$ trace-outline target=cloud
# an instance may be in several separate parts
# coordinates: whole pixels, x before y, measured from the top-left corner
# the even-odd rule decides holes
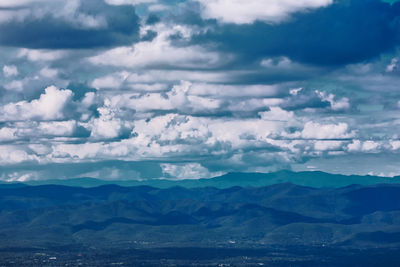
[[[9,10],[8,19],[0,22],[0,44],[7,46],[40,49],[72,49],[102,47],[108,47],[118,45],[122,45],[134,42],[138,37],[139,23],[139,19],[133,6],[121,6],[107,5],[104,1],[90,0],[67,0],[54,1],[44,0],[42,1],[19,1],[14,6],[18,6],[13,10]]]
[[[279,107],[270,107],[270,111],[264,112],[260,112],[259,114],[263,120],[282,121],[289,121],[294,119],[294,113],[291,111],[286,111]]]
[[[24,85],[22,81],[15,80],[13,81],[12,81],[3,85],[6,90],[13,91],[19,91],[19,92],[23,91],[24,87]]]
[[[185,114],[219,114],[225,112],[248,112],[266,110],[271,106],[278,106],[285,101],[274,96],[279,95],[281,88],[278,86],[258,85],[232,86],[215,84],[195,83],[185,81],[181,81],[168,89],[157,83],[155,89],[165,89],[160,91],[152,92],[153,86],[149,92],[143,93],[131,92],[127,91],[120,95],[110,97],[110,101],[114,107],[127,108],[134,110],[139,113],[154,111],[178,111]],[[131,76],[124,72],[100,78],[94,80],[91,86],[98,87],[103,87],[116,89],[121,88],[134,88],[139,85],[130,84]]]
[[[22,58],[26,58],[30,61],[53,61],[61,59],[67,56],[67,51],[61,50],[51,51],[53,50],[33,49],[29,49],[23,48],[25,49],[21,49],[18,55],[18,57]]]
[[[362,157],[380,159],[381,165],[371,163],[374,173],[400,172],[396,164],[400,151],[398,137],[400,126],[398,111],[400,101],[398,68],[399,4],[390,5],[377,0],[320,1],[316,0],[221,1],[83,0],[5,0],[0,3],[1,84],[0,89],[0,179],[34,179],[51,178],[57,173],[57,178],[82,177],[86,176],[114,179],[129,178],[188,178],[209,177],[230,171],[272,171],[285,168],[316,166],[316,170],[333,170],[338,173],[363,169]],[[324,162],[340,162],[341,158],[346,164],[324,168]],[[359,160],[360,165],[347,164]],[[389,166],[384,159],[394,163]]]
[[[250,148],[254,146],[263,147],[271,147],[265,137],[271,129],[271,123],[264,122],[261,126],[255,121],[238,121],[224,122],[221,120],[209,120],[172,115],[156,117],[149,121],[144,120],[136,121],[134,127],[132,137],[120,141],[106,142],[99,142],[79,144],[57,144],[52,145],[51,154],[46,155],[46,160],[53,162],[68,162],[72,161],[82,162],[93,160],[97,161],[101,160],[116,159],[131,161],[144,160],[163,160],[175,158],[180,159],[183,157],[200,158],[206,155],[211,156],[230,154],[239,149]],[[241,125],[241,130],[237,127]]]
[[[347,147],[349,152],[376,152],[377,150],[381,145],[378,143],[374,141],[369,140],[363,142],[359,140],[353,140],[353,142],[349,144],[348,145]]]
[[[64,137],[68,136],[72,136],[75,132],[77,128],[77,124],[75,120],[70,120],[68,121],[60,121],[46,122],[42,122],[41,121],[36,130],[40,131],[41,135],[52,136],[60,136]]]
[[[38,157],[37,156],[28,154],[27,152],[14,146],[10,145],[0,145],[0,162],[3,164],[16,164],[29,161],[38,161]]]
[[[353,131],[349,131],[349,127],[347,123],[329,124],[322,124],[314,122],[307,122],[304,126],[304,128],[301,133],[301,137],[307,139],[348,139],[354,137],[355,133]]]
[[[12,128],[4,127],[0,129],[0,142],[13,140],[16,139],[16,134],[17,130]]]
[[[91,137],[95,139],[110,139],[119,137],[124,134],[129,136],[130,132],[133,127],[133,123],[116,118],[116,114],[119,112],[118,109],[110,107],[109,100],[106,100],[106,105],[97,109],[100,115],[99,118],[95,118],[90,121],[88,125],[91,131]]]
[[[399,63],[397,58],[393,58],[391,61],[391,62],[388,66],[387,64],[386,71],[387,72],[393,72],[399,68],[399,64],[397,63]]]
[[[72,100],[73,93],[69,90],[61,90],[53,86],[51,86],[46,88],[44,93],[40,95],[39,99],[32,100],[31,102],[23,101],[18,102],[14,103],[9,103],[1,107],[0,108],[1,113],[0,117],[0,121],[8,121],[36,119],[43,120],[50,120],[61,119],[65,117],[64,110],[66,107]]]
[[[4,67],[3,65],[3,73],[5,77],[8,77],[17,76],[19,72],[18,73],[18,68],[16,66],[12,65],[8,66],[9,65],[5,65]]]
[[[325,7],[333,3],[333,0],[304,0],[300,1],[296,0],[247,0],[197,0],[203,8],[202,13],[203,18],[208,19],[216,19],[224,23],[246,24],[253,23],[257,20],[269,23],[275,23],[280,22],[288,18],[292,13],[305,11],[317,8]]]
[[[331,151],[333,150],[340,151],[342,150],[343,142],[341,141],[318,141],[314,143],[314,146],[315,150],[320,151]]]
[[[221,62],[225,62],[228,57],[226,55],[224,58],[218,53],[209,51],[203,47],[197,45],[185,46],[174,46],[169,38],[173,35],[190,35],[190,29],[179,26],[159,25],[157,28],[157,36],[151,41],[146,41],[137,43],[132,46],[117,47],[90,58],[89,61],[94,64],[107,65],[134,68],[146,68],[150,67],[157,68],[166,68],[170,67],[183,68],[209,68],[218,66]]]
[[[49,145],[39,144],[43,142],[47,144],[47,142],[66,140],[71,138],[84,137],[84,128],[80,123],[74,120],[66,120],[64,121],[18,121],[5,123],[6,126],[0,129],[0,142],[5,142],[13,140],[17,140],[23,144],[29,140],[30,142],[27,146],[37,154],[42,155],[50,152],[47,148],[44,153],[42,147],[47,147]],[[86,131],[86,136],[90,135]]]
[[[315,65],[336,67],[348,64],[361,62],[375,58],[381,54],[392,50],[399,45],[398,17],[400,14],[396,4],[390,5],[379,0],[351,0],[349,1],[334,1],[331,5],[310,12],[293,14],[291,19],[279,24],[270,24],[256,21],[252,24],[215,24],[203,21],[209,28],[205,31],[201,31],[193,37],[193,43],[207,45],[217,44],[221,52],[235,53],[241,64],[260,61],[266,58],[285,57],[296,62]],[[237,6],[237,12],[243,10],[243,14],[253,14],[246,10],[246,5],[238,5],[239,1],[219,1],[204,1],[205,5],[224,3],[228,6]],[[300,6],[308,1],[271,1],[283,9],[291,4]],[[250,1],[250,3],[261,3],[262,7],[254,10],[260,13],[270,8],[261,8],[266,5],[265,1]],[[235,14],[230,12],[228,8],[224,9],[215,8],[215,12],[222,12],[228,17]],[[188,23],[202,24],[192,16],[187,19]],[[309,1],[316,3],[328,3],[328,1]],[[362,19],[366,17],[370,18],[368,20]],[[250,18],[246,18],[250,22]]]
[[[41,69],[40,71],[40,75],[46,78],[53,78],[57,76],[58,74],[58,70],[45,67],[46,68]]]
[[[15,7],[26,6],[33,3],[39,3],[49,1],[47,0],[3,0],[2,2],[1,0],[0,7],[3,8],[11,8]]]
[[[123,71],[124,72],[119,72],[111,74],[101,77],[97,78],[92,81],[91,86],[97,89],[102,89],[106,88],[119,89],[121,86],[126,80],[130,74],[129,72]]]
[[[190,93],[194,95],[209,97],[222,98],[230,98],[261,97],[271,97],[278,96],[281,92],[281,88],[277,85],[266,85],[262,84],[254,85],[228,85],[224,84],[204,83],[193,83],[190,88]]]
[[[110,5],[135,5],[142,4],[155,3],[158,1],[156,0],[105,0],[106,3]]]
[[[209,170],[198,163],[176,164],[167,164],[165,163],[160,165],[164,174],[167,175],[167,178],[173,178],[181,180],[182,179],[189,179],[210,178],[214,177],[224,174],[220,172],[209,172]]]
[[[204,93],[207,94],[207,88],[213,87],[214,94],[222,94],[229,95],[230,92],[237,96],[239,91],[245,93],[241,86],[225,86],[220,84],[232,80],[232,77],[239,76],[240,72],[215,71],[181,70],[152,70],[128,71],[124,70],[118,72],[110,73],[106,75],[95,78],[89,85],[97,89],[139,89],[139,91],[147,91],[146,88],[148,88],[152,91],[162,87],[159,91],[164,91],[170,87],[170,85],[179,83],[183,80],[186,81],[195,82],[191,90]],[[257,87],[259,91],[265,90],[265,94],[272,95],[273,87],[263,86],[245,86],[246,91],[256,91]],[[205,81],[213,83],[213,85],[204,84]],[[196,86],[198,83],[205,85]],[[217,89],[221,87],[221,91]],[[197,90],[200,86],[203,87]],[[197,94],[196,92],[192,94]]]
[[[331,109],[335,111],[346,110],[350,108],[350,106],[349,99],[345,97],[342,98],[337,101],[335,99],[336,96],[333,94],[328,94],[325,92],[321,92],[317,90],[316,93],[317,94],[318,94],[322,101],[326,101],[330,103],[330,105]]]
[[[393,150],[396,150],[400,149],[400,141],[398,140],[390,140],[390,145]]]

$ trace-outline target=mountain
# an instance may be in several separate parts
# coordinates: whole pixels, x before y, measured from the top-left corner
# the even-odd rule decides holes
[[[289,182],[261,187],[244,187],[236,186],[228,188],[204,187],[195,188],[181,187],[156,188],[149,186],[124,187],[116,185],[105,185],[87,188],[56,185],[29,186],[24,184],[10,185],[0,185],[0,266],[159,266],[258,266],[263,263],[269,266],[320,266],[322,261],[326,266],[397,266],[400,259],[400,184],[352,185],[340,188],[316,188],[296,185]],[[215,179],[226,187],[228,175]],[[254,184],[262,175],[249,180]],[[82,179],[81,181],[92,183],[97,181]]]
[[[13,187],[0,187],[0,248],[15,247],[41,247],[74,245],[115,248],[127,246],[138,247],[177,246],[227,246],[252,247],[277,245],[292,246],[296,245],[309,246],[320,245],[354,247],[373,247],[392,248],[400,245],[400,185],[351,186],[337,189],[305,187],[286,183],[263,187],[236,187],[221,189],[211,187],[193,188],[174,187],[166,189],[160,189],[148,186],[124,187],[109,185],[91,188],[68,187],[56,185]]]
[[[320,188],[324,187],[337,188],[343,187],[354,184],[365,185],[370,185],[382,183],[391,184],[400,184],[400,177],[391,178],[374,176],[362,176],[352,175],[350,176],[320,172],[302,172],[280,171],[271,173],[230,173],[217,177],[209,179],[183,180],[152,179],[139,181],[135,180],[114,181],[112,180],[103,180],[91,178],[80,178],[60,180],[50,180],[28,181],[24,184],[33,185],[41,185],[50,184],[83,187],[94,187],[109,184],[114,184],[122,186],[138,186],[145,185],[160,188],[167,188],[177,186],[189,188],[204,187],[229,188],[234,186],[249,187],[261,187],[281,183],[290,183],[298,185]]]

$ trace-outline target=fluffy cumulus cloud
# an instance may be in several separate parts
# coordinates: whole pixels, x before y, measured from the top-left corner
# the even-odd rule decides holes
[[[304,128],[301,133],[301,137],[308,139],[345,139],[353,137],[355,135],[354,132],[349,132],[349,128],[346,123],[332,124],[322,124],[311,122],[307,122],[304,126]]]
[[[301,1],[293,0],[233,0],[229,1],[225,0],[198,0],[203,7],[202,16],[207,19],[216,19],[226,23],[234,23],[239,24],[252,23],[257,20],[272,23],[276,23],[288,18],[288,16],[295,12],[304,11],[315,8],[325,7],[333,3],[333,0],[303,0]]]
[[[61,90],[53,86],[51,86],[46,88],[44,93],[40,95],[39,99],[35,99],[29,102],[25,101],[22,101],[14,103],[9,103],[5,105],[0,108],[1,113],[0,118],[1,121],[24,120],[35,119],[44,120],[48,120],[63,119],[66,115],[64,112],[65,109],[70,102],[72,98],[73,93],[69,90]]]
[[[284,169],[329,171],[350,174],[400,174],[398,159],[400,148],[399,38],[400,4],[373,0],[280,0],[250,1],[198,0],[175,1],[153,0],[16,0],[0,2],[0,59],[2,63],[0,78],[0,180],[21,181],[32,179],[88,177],[107,179],[144,179],[151,178],[184,179],[209,178],[231,171],[262,172]]]

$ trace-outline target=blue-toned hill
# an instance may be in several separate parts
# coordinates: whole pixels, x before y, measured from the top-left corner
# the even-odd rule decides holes
[[[346,175],[332,174],[321,172],[302,172],[281,171],[270,173],[230,173],[217,177],[209,179],[185,180],[152,179],[139,181],[135,180],[114,181],[110,180],[105,180],[90,178],[80,178],[61,180],[27,181],[26,184],[31,185],[38,185],[53,184],[69,186],[88,187],[94,187],[109,184],[114,184],[122,186],[138,186],[145,185],[160,188],[167,188],[177,186],[189,188],[204,187],[229,188],[234,186],[247,187],[260,187],[283,183],[290,183],[298,185],[319,188],[327,187],[328,188],[339,188],[355,184],[362,185],[370,185],[383,183],[390,184],[400,184],[400,177],[387,178],[389,177]]]

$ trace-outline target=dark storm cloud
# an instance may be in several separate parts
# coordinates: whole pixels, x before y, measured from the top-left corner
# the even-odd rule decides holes
[[[296,14],[289,21],[279,24],[269,24],[258,22],[251,24],[218,24],[210,19],[207,23],[215,27],[194,37],[192,41],[197,44],[209,44],[216,43],[221,50],[238,53],[243,63],[258,60],[264,57],[286,56],[298,62],[329,66],[336,66],[368,60],[393,49],[399,44],[400,8],[400,3],[392,4],[384,3],[379,0],[340,0],[328,7],[307,13]],[[199,16],[191,16],[190,23],[199,23]]]
[[[101,1],[86,0],[81,2],[79,7],[76,11],[80,14],[74,14],[70,17],[60,17],[50,12],[44,16],[40,17],[33,15],[35,11],[36,6],[32,7],[32,14],[23,20],[13,20],[0,24],[0,45],[7,46],[42,49],[74,49],[83,48],[106,47],[130,44],[138,39],[139,23],[139,19],[133,6],[110,6]],[[83,27],[73,21],[78,19],[84,22],[86,16],[90,16],[95,19],[101,17],[105,18],[105,25],[97,27]]]

